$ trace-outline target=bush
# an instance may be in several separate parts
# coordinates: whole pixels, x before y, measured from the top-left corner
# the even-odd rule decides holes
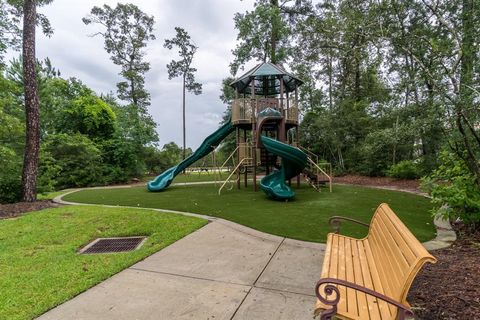
[[[386,174],[390,177],[401,179],[416,179],[420,178],[421,175],[419,166],[411,160],[403,160],[405,161],[401,161],[396,164],[391,166]]]
[[[17,156],[15,152],[11,149],[0,145],[0,167],[2,168],[0,171],[0,203],[9,203],[19,201],[21,198],[22,187],[21,182],[21,172],[22,166],[21,157]]]
[[[57,189],[62,189],[72,187],[80,187],[97,185],[101,185],[105,183],[104,178],[105,166],[102,161],[101,152],[89,138],[80,134],[58,134],[48,136],[45,142],[42,146],[42,153],[44,157],[40,164],[40,170],[41,181],[47,186],[53,186]]]
[[[432,212],[445,218],[457,219],[458,218],[473,231],[479,229],[480,225],[480,189],[476,182],[475,176],[470,172],[463,161],[457,158],[454,154],[446,152],[442,152],[440,156],[441,165],[429,176],[423,179],[422,184],[422,188],[432,196],[432,202],[435,206]]]

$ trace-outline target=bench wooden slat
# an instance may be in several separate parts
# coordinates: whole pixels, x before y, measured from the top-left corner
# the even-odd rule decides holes
[[[396,243],[400,248],[406,260],[408,265],[413,264],[417,258],[418,253],[407,243],[412,239],[406,238],[404,233],[400,233],[399,229],[395,226],[395,222],[388,218],[392,215],[384,215],[385,219],[382,219],[382,223],[384,227],[388,229],[394,239]]]
[[[337,278],[339,279],[346,280],[346,270],[345,263],[346,265],[345,252],[345,237],[337,237],[338,241],[338,261]],[[340,308],[344,310],[348,310],[347,303],[347,299],[341,299],[339,303],[339,308]],[[347,297],[347,291],[345,287],[343,286],[339,286],[340,294],[341,296],[346,297]]]
[[[390,242],[395,245],[396,249],[400,251],[398,258],[404,257],[406,265],[410,265],[414,263],[419,253],[410,245],[415,241],[415,243],[420,243],[415,239],[411,239],[408,235],[405,239],[407,229],[400,221],[396,222],[391,219],[393,212],[389,214],[378,215],[377,221],[380,225],[380,229],[383,229],[388,234]]]
[[[321,277],[343,280],[356,284],[375,291],[388,297],[407,307],[409,306],[406,297],[414,278],[424,263],[436,261],[387,205],[382,203],[377,209],[371,221],[367,237],[363,239],[357,239],[330,233],[327,238],[327,247]],[[373,296],[365,294],[364,292],[338,285],[337,287],[340,293],[340,299],[336,316],[341,319],[379,319],[383,320],[396,318],[398,311],[397,307]],[[316,311],[330,308],[317,300]]]
[[[397,292],[394,288],[400,288],[403,281],[403,269],[409,267],[406,264],[402,267],[399,262],[403,259],[401,252],[394,246],[392,246],[389,237],[381,227],[377,221],[375,232],[377,242],[378,250],[375,263],[382,269],[383,275],[381,279],[384,286],[385,291],[388,296],[397,298]],[[401,259],[396,259],[400,255]]]
[[[363,245],[363,241],[352,242],[352,251],[354,272],[355,278],[355,282],[363,286],[370,287],[370,289],[374,289],[371,283],[370,273],[367,271],[366,275],[362,270],[362,264],[366,264],[367,262],[365,257],[365,253]],[[356,291],[357,299],[357,305],[359,310],[358,315],[361,319],[365,319],[369,317],[369,315],[371,319],[381,319],[380,314],[377,303],[375,303],[376,299],[361,292]]]
[[[346,276],[346,280],[355,283],[354,266],[354,259],[352,255],[352,242],[356,242],[355,241],[344,237],[345,247],[345,262]],[[358,310],[356,290],[347,287],[347,309],[349,313],[358,314]]]
[[[378,230],[375,234],[377,237],[377,253],[375,256],[375,264],[380,271],[381,275],[380,279],[382,283],[384,289],[385,295],[397,299],[397,288],[401,288],[403,276],[398,272],[402,272],[398,267],[398,265],[395,260],[395,256],[393,254],[389,245],[388,240],[384,235],[382,230]],[[395,312],[396,308],[395,306],[389,305],[390,310],[391,314]]]
[[[375,263],[374,254],[371,247],[371,239],[364,242],[366,260],[365,269],[363,270],[364,274],[370,274],[372,280],[373,288],[376,292],[387,295],[386,291],[384,287],[384,283],[381,280],[382,274],[378,267]],[[374,303],[377,303],[382,319],[388,319],[392,316],[388,305],[385,301],[380,301],[376,298]]]

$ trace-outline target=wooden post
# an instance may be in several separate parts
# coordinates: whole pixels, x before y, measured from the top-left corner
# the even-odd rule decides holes
[[[295,105],[298,111],[298,86],[296,82],[295,87]],[[300,146],[299,139],[299,129],[298,122],[296,126],[297,143],[297,147]],[[300,187],[300,173],[297,177],[297,187]]]
[[[282,142],[286,142],[286,120],[287,114],[284,109],[284,100],[283,102],[284,96],[284,88],[283,77],[281,76],[279,77],[280,81],[280,107],[282,111],[283,115],[283,118],[280,124],[280,126],[278,134],[278,140]]]
[[[240,146],[240,130],[238,126],[236,128],[236,135],[237,147]],[[238,167],[237,170],[237,189],[240,189],[240,167]],[[239,164],[241,159],[240,158],[240,147],[237,151],[237,165]]]
[[[246,169],[245,167],[244,180],[244,187],[247,187],[248,173],[247,167]],[[244,135],[244,139],[243,139],[246,146],[247,140],[247,130],[245,129],[243,129]]]
[[[257,191],[256,175],[257,171],[257,167],[256,150],[257,146],[256,135],[257,105],[255,101],[255,77],[253,77],[252,80],[251,88],[252,108],[252,144],[253,172],[253,183],[254,191]]]

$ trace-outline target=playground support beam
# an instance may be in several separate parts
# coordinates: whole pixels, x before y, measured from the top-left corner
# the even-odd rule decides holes
[[[252,142],[253,148],[252,146],[253,160],[253,182],[254,192],[258,191],[257,190],[257,183],[256,179],[257,169],[257,161],[256,157],[257,153],[256,150],[257,146],[256,135],[256,118],[257,114],[256,112],[255,91],[255,79],[254,76],[251,82],[251,87],[252,109],[252,115],[253,119],[252,124]]]
[[[295,105],[298,111],[298,86],[299,85],[295,84]],[[296,129],[297,140],[297,144],[300,145],[300,141],[299,126],[297,126]],[[300,173],[297,177],[297,187],[300,187]]]
[[[240,130],[237,126],[236,129],[236,136],[237,146],[239,146],[240,140]],[[237,171],[237,189],[240,189],[240,168],[238,168]],[[240,148],[237,152],[237,163],[240,163]]]
[[[246,166],[244,174],[244,186],[246,189],[247,185],[248,175],[248,170]],[[246,148],[248,148],[247,141],[247,130],[245,129],[243,129],[244,137],[244,141]]]

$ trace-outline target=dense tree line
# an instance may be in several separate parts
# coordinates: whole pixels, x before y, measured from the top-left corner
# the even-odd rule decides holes
[[[148,41],[156,38],[152,35],[154,19],[132,4],[119,4],[114,8],[107,6],[93,8],[90,15],[83,19],[85,24],[96,23],[105,29],[97,34],[104,37],[106,51],[111,54],[111,60],[121,67],[120,74],[125,80],[117,84],[118,94],[99,95],[75,78],[64,79],[49,60],[35,61],[35,42],[31,35],[37,24],[41,26],[44,33],[50,35],[53,31],[47,18],[35,12],[38,5],[50,4],[50,0],[32,1],[0,0],[0,165],[4,168],[0,172],[0,202],[14,202],[22,198],[28,201],[35,200],[37,190],[43,192],[72,187],[99,185],[124,182],[132,178],[162,171],[178,162],[182,155],[182,149],[173,143],[166,144],[161,150],[157,148],[158,137],[155,123],[146,109],[150,104],[150,94],[144,89],[144,75],[150,68],[149,62],[144,61],[144,49]],[[33,67],[25,63],[25,55],[6,64],[3,58],[7,48],[19,49],[22,42],[29,61],[33,58]],[[27,31],[30,38],[21,37]],[[22,182],[22,166],[24,173]]]
[[[413,178],[424,177],[424,186],[432,193],[437,208],[447,214],[455,214],[480,226],[480,74],[480,4],[474,0],[410,0],[402,1],[392,0],[370,1],[332,0],[311,1],[307,0],[257,0],[253,10],[235,15],[235,24],[238,31],[238,41],[231,67],[232,74],[236,75],[241,65],[250,60],[277,62],[287,66],[306,81],[299,92],[303,119],[300,128],[300,143],[333,164],[337,174],[354,173],[375,176],[389,175],[400,178]]]

